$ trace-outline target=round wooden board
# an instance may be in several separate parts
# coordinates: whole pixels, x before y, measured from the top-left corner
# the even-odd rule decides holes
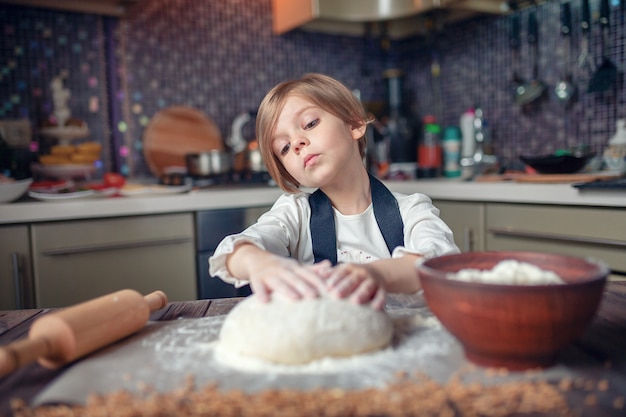
[[[157,176],[161,176],[166,167],[186,167],[184,154],[215,150],[224,150],[224,145],[219,128],[215,122],[202,112],[194,108],[183,106],[172,106],[156,113],[144,131],[143,146],[144,157],[152,173]]]

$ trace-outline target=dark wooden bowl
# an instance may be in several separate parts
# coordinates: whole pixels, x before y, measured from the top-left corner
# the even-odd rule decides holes
[[[459,340],[469,361],[482,366],[499,367],[516,370],[550,366],[554,364],[559,351],[582,335],[598,309],[609,270],[605,265],[580,258],[554,254],[526,252],[474,252],[437,257],[426,261],[417,267],[424,291],[425,300],[433,313],[448,331]],[[447,278],[447,274],[467,268],[486,270],[492,269],[499,261],[512,259],[533,264],[545,270],[552,270],[565,281],[565,285],[514,285],[467,282]]]

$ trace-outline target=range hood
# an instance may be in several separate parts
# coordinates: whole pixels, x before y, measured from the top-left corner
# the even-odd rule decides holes
[[[448,22],[462,20],[478,14],[504,14],[509,10],[505,0],[272,0],[273,30],[274,34],[281,34],[296,28],[359,35],[365,33],[365,24],[378,23],[386,23],[389,38],[398,38],[424,31],[419,22],[433,15]]]

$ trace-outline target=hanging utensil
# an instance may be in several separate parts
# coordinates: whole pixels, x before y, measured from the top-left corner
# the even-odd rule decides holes
[[[539,79],[538,70],[539,59],[538,38],[537,6],[536,6],[529,12],[528,19],[528,36],[529,50],[533,67],[532,79],[523,86],[524,92],[517,96],[517,104],[526,105],[534,102],[543,96],[546,89],[545,84]]]
[[[590,93],[603,92],[611,88],[616,81],[618,70],[615,64],[608,58],[608,50],[606,37],[609,29],[610,11],[609,0],[601,0],[600,11],[600,17],[599,21],[601,29],[602,63],[595,72],[589,82],[587,91]]]
[[[571,9],[569,0],[561,3],[561,36],[563,40],[564,54],[564,67],[565,69],[563,78],[557,82],[554,89],[554,93],[558,101],[564,105],[568,105],[576,95],[576,87],[572,80],[572,75],[570,69],[571,37]]]
[[[589,48],[590,39],[591,19],[590,5],[589,0],[582,0],[581,9],[581,20],[580,25],[581,33],[580,54],[578,58],[578,67],[585,72],[584,74],[586,77],[589,73],[593,73],[596,69],[595,64],[591,56]]]
[[[511,83],[513,98],[516,99],[518,95],[523,94],[524,90],[523,87],[525,83],[524,81],[518,73],[521,45],[520,36],[521,22],[520,15],[516,12],[517,4],[512,1],[510,6],[512,11],[509,20],[510,27],[509,28],[509,45],[511,50],[513,63],[513,71]]]

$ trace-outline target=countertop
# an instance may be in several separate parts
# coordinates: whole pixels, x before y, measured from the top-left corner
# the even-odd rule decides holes
[[[12,224],[62,220],[67,220],[199,211],[225,208],[267,206],[272,204],[282,192],[279,188],[266,186],[227,186],[192,191],[182,194],[157,195],[137,197],[117,197],[54,201],[38,201],[27,197],[9,204],[0,204],[0,224]],[[433,180],[399,181],[385,181],[386,185],[393,191],[409,194],[417,192],[424,193],[433,199],[463,201],[547,204],[585,206],[626,207],[626,192],[610,190],[598,191],[580,191],[569,184],[546,184],[506,182],[467,182],[456,180],[437,179]]]
[[[623,416],[626,409],[624,402],[626,388],[626,282],[608,282],[598,314],[580,339],[563,350],[558,356],[558,364],[575,370],[577,376],[571,380],[569,385],[563,386],[564,379],[549,380],[549,384],[558,387],[574,414],[581,417],[614,416]],[[57,377],[70,367],[50,371],[33,362],[0,380],[0,415],[9,416],[9,398],[20,398],[27,402],[33,398]],[[241,299],[218,299],[168,303],[166,307],[151,314],[151,321],[162,321],[226,315]],[[31,324],[39,317],[54,311],[50,309],[33,309],[35,310],[0,311],[0,345],[5,345],[25,337]],[[428,311],[424,298],[421,294],[410,296],[389,295],[386,309],[408,309],[421,315]],[[238,398],[235,407],[245,406],[251,402]],[[500,405],[508,400],[503,397],[498,400]],[[271,409],[271,402],[263,404]]]

